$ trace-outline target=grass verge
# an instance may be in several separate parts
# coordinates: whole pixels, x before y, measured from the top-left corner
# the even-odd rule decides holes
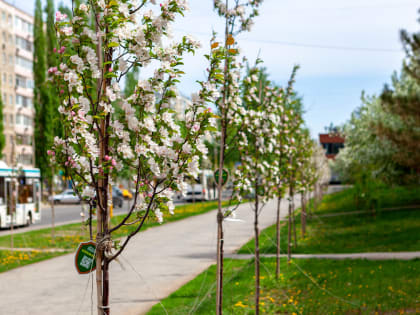
[[[15,248],[53,249],[55,248],[66,249],[70,251],[75,250],[80,242],[89,240],[89,234],[88,227],[80,223],[64,225],[55,228],[55,236],[53,240],[51,233],[51,228],[47,228],[16,234],[13,237]],[[174,216],[167,213],[164,214],[164,223],[180,220],[192,216],[202,214],[217,208],[217,201],[210,201],[176,206]],[[64,251],[60,253],[45,253],[33,255],[29,255],[28,259],[23,260],[21,265],[19,261],[19,254],[17,254],[17,262],[15,258],[3,260],[0,255],[0,272],[9,270],[22,265],[39,261],[41,256],[46,259],[60,255],[66,254]],[[113,233],[113,240],[125,236],[136,227],[134,225],[125,227]],[[10,235],[0,236],[0,247],[10,247]],[[148,228],[159,225],[156,221],[149,219],[143,226],[142,231]],[[114,226],[123,219],[124,215],[119,215],[111,218],[111,225]],[[96,225],[94,221],[94,234],[96,229]],[[5,253],[6,257],[11,257],[13,256]]]
[[[367,213],[352,215],[328,217],[323,217],[313,216],[307,223],[307,233],[304,239],[301,234],[300,215],[296,216],[297,241],[297,247],[292,249],[292,253],[341,253],[374,252],[415,251],[420,251],[420,207],[416,209],[396,209],[392,211],[379,211],[374,215]],[[348,205],[351,192],[343,191],[338,193],[325,196],[320,207],[322,214],[326,209],[329,211],[358,210]],[[261,252],[276,253],[276,228],[274,224],[261,232],[260,242]],[[283,254],[287,249],[287,223],[283,222],[281,230],[281,249]],[[251,240],[240,249],[238,253],[254,253],[254,240]],[[409,196],[413,190],[406,190],[399,188],[390,195],[395,196],[399,194]],[[392,202],[396,207],[396,198],[387,196],[388,204]],[[401,202],[404,206],[407,202]],[[336,205],[341,205],[341,209]]]
[[[392,187],[378,186],[373,188],[370,194],[377,202],[377,206],[379,209],[384,208],[401,207],[415,205],[420,205],[420,186],[396,186]],[[361,210],[367,210],[363,202],[363,195],[358,192],[356,188],[352,187],[336,193],[325,195],[324,194],[322,202],[316,211],[318,215],[340,212],[345,212]]]
[[[268,314],[376,314],[392,314],[415,313],[420,310],[418,298],[420,294],[420,279],[418,275],[420,267],[420,260],[407,261],[325,260],[308,259],[294,260],[289,264],[284,260],[281,261],[281,276],[278,281],[273,277],[275,268],[275,259],[266,258],[262,260],[261,277],[261,312]],[[162,301],[162,303],[168,314],[215,314],[215,265],[211,267]],[[226,314],[254,314],[254,265],[252,260],[225,260],[224,291],[224,303],[223,307]],[[162,306],[158,303],[146,314],[151,315],[167,314]]]
[[[22,266],[33,263],[52,258],[57,256],[61,254],[56,252],[52,253],[51,252],[29,251],[30,252],[0,250],[0,273]]]

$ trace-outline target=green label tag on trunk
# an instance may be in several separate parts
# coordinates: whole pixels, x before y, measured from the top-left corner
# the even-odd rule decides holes
[[[229,175],[228,171],[225,169],[223,169],[222,174],[222,186],[223,186],[227,183]],[[217,170],[214,172],[214,176],[216,184],[218,184],[219,180],[219,170]]]
[[[89,273],[94,270],[95,270],[96,266],[96,244],[92,241],[87,241],[89,242],[84,242],[80,243],[75,255],[75,263],[76,269],[79,274],[85,274]]]

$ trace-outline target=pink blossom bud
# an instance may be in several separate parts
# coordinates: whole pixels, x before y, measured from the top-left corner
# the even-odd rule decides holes
[[[53,50],[54,53],[58,52],[57,51],[56,47],[54,47]]]
[[[60,94],[64,94],[64,90],[62,88],[60,91]]]
[[[113,158],[111,162],[112,166],[116,166],[117,164],[116,160],[114,159]]]
[[[104,159],[107,161],[108,161],[112,158],[110,156],[106,155],[105,155]]]
[[[67,15],[62,13],[59,11],[57,11],[55,17],[56,15],[56,21],[58,22],[62,21],[67,18]]]

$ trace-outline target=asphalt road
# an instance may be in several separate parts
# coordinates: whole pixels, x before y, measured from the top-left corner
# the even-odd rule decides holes
[[[81,222],[82,220],[80,215],[83,210],[81,205],[66,204],[64,205],[55,205],[55,223],[57,226],[60,225],[72,223]],[[48,205],[44,205],[41,210],[41,220],[37,222],[29,227],[16,227],[13,233],[18,233],[49,227],[51,226],[51,207]],[[122,208],[118,208],[114,209],[114,214],[121,214],[127,211],[130,204],[130,201],[125,200]],[[330,185],[328,189],[328,193],[332,193],[348,187],[344,185]],[[11,233],[10,229],[0,229],[0,236],[7,235]],[[179,201],[175,200],[175,204],[177,205],[185,203],[183,200]],[[85,214],[88,215],[88,209],[85,205]]]
[[[82,205],[70,204],[55,205],[55,226],[72,223],[81,222],[82,220],[81,214],[83,211]],[[33,224],[29,227],[14,227],[14,233],[18,233],[49,227],[51,226],[52,218],[52,213],[51,208],[48,204],[41,207],[41,220]],[[113,214],[119,214],[126,213],[128,209],[131,204],[129,200],[125,200],[122,208],[114,208]],[[10,234],[11,232],[10,228],[5,229],[0,229],[0,236]],[[88,207],[86,204],[84,207],[84,212],[87,217],[88,214]],[[182,204],[184,202],[175,202],[176,205]]]

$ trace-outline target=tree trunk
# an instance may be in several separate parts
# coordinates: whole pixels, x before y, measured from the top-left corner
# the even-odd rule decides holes
[[[55,242],[55,214],[54,195],[54,166],[52,169],[52,175],[50,187],[51,205],[51,233],[52,241]]]
[[[291,211],[292,213],[292,226],[293,228],[294,248],[297,248],[297,239],[295,217],[295,213],[294,198],[293,189],[292,191],[292,196],[291,194],[292,202],[292,207]]]
[[[304,238],[306,233],[306,220],[307,216],[306,207],[306,201],[305,192],[302,192],[301,195],[301,208],[302,206],[301,213],[301,228],[302,238]]]
[[[254,227],[255,237],[255,315],[259,315],[260,290],[260,259],[259,238],[258,215],[259,203],[258,192],[257,194],[258,188],[258,184],[256,184],[255,203]]]
[[[281,198],[279,197],[278,196],[277,208],[276,227],[276,279],[279,279],[280,269],[280,239],[281,235],[280,218],[281,202]]]
[[[288,247],[287,251],[288,255],[288,261],[290,261],[291,257],[291,224],[292,208],[291,201],[289,201],[288,216]]]
[[[221,140],[220,146],[219,165],[219,176],[217,185],[218,191],[218,201],[217,224],[217,277],[216,300],[216,314],[221,315],[223,311],[223,260],[224,252],[223,225],[224,217],[222,209],[222,205],[223,175],[222,177],[223,172],[224,154],[226,129],[222,121]]]
[[[109,227],[108,222],[109,211],[108,206],[108,195],[109,175],[104,171],[103,175],[98,179],[97,204],[97,233],[96,240],[97,244],[96,255],[96,271],[97,293],[97,301],[98,315],[110,314],[109,305],[109,263],[105,257],[106,245],[110,237],[108,227]],[[109,124],[109,114],[100,121],[100,128],[99,132],[100,136],[99,143],[99,164],[104,165],[105,157],[108,153],[108,148],[109,138],[107,135],[107,128]],[[112,57],[112,53],[111,49],[107,54],[103,55],[102,48],[102,40],[99,40],[97,46],[97,56],[100,65],[105,64],[110,60],[110,54]],[[106,91],[107,86],[109,83],[109,79],[102,78],[104,80],[98,80],[97,89],[97,94],[101,95],[102,91]],[[106,66],[104,66],[102,76],[107,72]],[[96,23],[96,31],[99,32],[99,25]],[[105,42],[104,48],[108,44]]]
[[[217,314],[222,314],[223,298],[223,260],[224,252],[223,247],[224,243],[223,236],[223,213],[218,211],[217,218],[217,240],[218,244],[217,249],[217,292],[216,296],[217,300]]]
[[[109,263],[107,259],[105,257],[103,265],[103,314],[110,314],[109,301]]]
[[[52,171],[49,188],[49,193],[51,200],[50,204],[51,208],[51,237],[53,242],[55,242],[55,214],[54,195],[54,177],[55,169],[53,164],[51,167]]]

